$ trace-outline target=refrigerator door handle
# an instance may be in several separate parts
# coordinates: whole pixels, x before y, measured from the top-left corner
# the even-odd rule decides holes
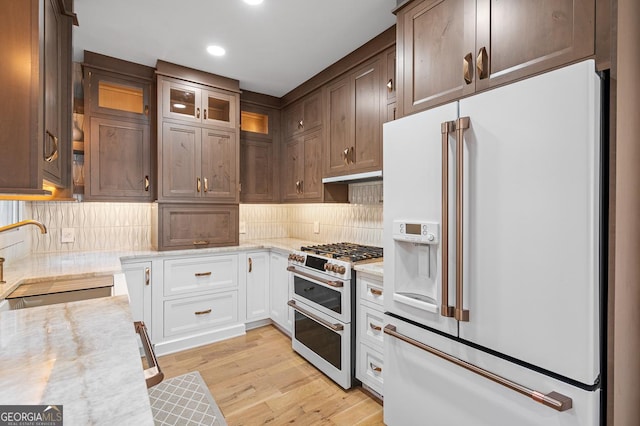
[[[448,267],[449,261],[449,207],[449,155],[448,134],[456,130],[456,124],[454,120],[441,123],[442,147],[442,189],[441,212],[442,234],[441,239],[442,261],[441,286],[441,299],[440,314],[445,317],[454,317],[454,307],[449,305],[449,271]]]
[[[456,295],[455,312],[454,316],[457,321],[469,322],[469,310],[465,310],[463,306],[463,224],[464,195],[463,193],[464,185],[464,172],[463,168],[464,164],[464,131],[469,128],[470,121],[470,117],[459,117],[456,123],[456,183],[457,187],[456,200]]]
[[[384,328],[384,333],[389,335],[438,357],[450,362],[456,365],[481,376],[516,392],[531,398],[537,402],[561,412],[566,411],[572,408],[572,398],[554,391],[547,394],[533,390],[469,363],[444,352],[413,339],[398,332],[395,326],[391,324],[387,324]]]

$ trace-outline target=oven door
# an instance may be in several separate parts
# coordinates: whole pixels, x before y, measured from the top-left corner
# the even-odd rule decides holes
[[[315,309],[344,323],[351,323],[351,301],[350,282],[338,280],[333,280],[318,276],[296,269],[293,273],[293,299]]]
[[[293,349],[342,387],[348,390],[352,385],[353,368],[351,340],[351,324],[338,322],[313,308],[292,300],[287,303],[294,309],[294,320],[292,338],[292,345]]]

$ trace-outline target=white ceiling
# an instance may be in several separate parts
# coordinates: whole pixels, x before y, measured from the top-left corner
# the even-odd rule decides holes
[[[159,59],[239,80],[241,88],[280,97],[325,68],[393,25],[396,17],[390,12],[396,5],[396,0],[266,0],[259,6],[249,6],[241,0],[75,0],[75,9],[81,26],[73,28],[74,61],[82,62],[84,49],[154,67]],[[210,44],[219,44],[226,48],[227,54],[221,58],[210,56],[205,49]]]

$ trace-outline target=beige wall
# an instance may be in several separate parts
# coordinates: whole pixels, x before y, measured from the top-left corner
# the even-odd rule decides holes
[[[613,344],[613,389],[608,390],[613,412],[613,424],[621,426],[640,424],[640,200],[640,84],[637,79],[640,68],[640,2],[636,0],[618,0],[617,27],[617,90],[615,224],[615,255],[614,272],[615,276],[614,309],[610,314],[614,322]]]

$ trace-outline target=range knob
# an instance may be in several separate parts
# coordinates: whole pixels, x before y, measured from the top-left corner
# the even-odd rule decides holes
[[[330,271],[331,264],[327,263],[325,263],[324,266],[324,270],[326,271]]]
[[[346,272],[346,268],[343,266],[339,266],[335,265],[337,266],[333,270],[339,274],[344,274]]]
[[[295,259],[295,254],[291,253],[288,256],[288,260],[290,260],[290,261]]]
[[[296,259],[295,260],[299,262],[304,262],[305,258],[304,256],[300,255],[296,255]]]

